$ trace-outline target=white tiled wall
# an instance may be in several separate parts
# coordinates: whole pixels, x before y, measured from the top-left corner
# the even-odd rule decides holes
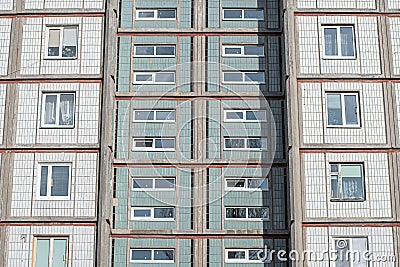
[[[16,153],[14,156],[14,168],[12,190],[11,216],[22,217],[30,216],[37,217],[49,216],[90,217],[94,217],[96,208],[97,170],[97,153]],[[41,162],[48,162],[52,163],[59,162],[72,162],[72,172],[70,200],[37,200],[37,189],[39,166]]]
[[[71,226],[67,225],[65,226],[12,226],[8,227],[8,263],[7,267],[28,267],[32,266],[33,244],[35,236],[67,236],[69,241],[68,252],[68,262],[70,263],[70,267],[94,267],[95,247],[95,226]]]
[[[9,74],[8,73],[8,65],[10,46],[11,31],[11,27],[12,19],[10,18],[0,18],[0,76]]]
[[[5,84],[0,84],[0,144],[3,144],[4,130],[5,111],[6,94],[7,90],[7,85]]]
[[[382,73],[381,69],[379,45],[378,32],[377,28],[378,22],[376,17],[327,16],[297,16],[297,22],[299,53],[299,70],[301,74],[366,74],[370,75],[375,74],[377,75]],[[321,25],[354,25],[355,29],[356,59],[323,59],[323,36]]]
[[[324,8],[335,9],[339,8],[341,9],[345,8],[356,9],[376,9],[376,2],[373,0],[317,0],[319,1],[313,0],[297,0],[297,7],[300,8]]]
[[[0,10],[12,10],[14,5],[13,0],[1,0],[0,3]]]
[[[103,8],[103,3],[106,1],[102,0],[67,0],[69,1],[61,0],[25,0],[25,9],[80,9],[84,8],[91,9],[99,9]]]
[[[387,257],[396,255],[394,243],[394,235],[392,227],[315,227],[306,227],[306,250],[314,252],[320,256],[324,251],[335,250],[333,246],[333,238],[340,237],[368,237],[368,249],[372,254],[374,259],[384,256]],[[316,260],[307,262],[307,266],[312,267],[317,267],[336,266],[333,260],[330,264],[328,258],[326,255],[325,260],[321,261]],[[378,267],[386,267],[397,266],[396,263],[388,261],[385,262],[381,261],[373,261],[371,266]]]
[[[46,143],[61,144],[94,144],[98,143],[100,99],[100,84],[96,83],[48,83],[44,84],[18,84],[18,106],[16,144],[42,144]],[[57,128],[51,129],[45,128],[41,128],[41,112],[42,92],[76,92],[75,119],[75,123],[74,128]]]
[[[400,9],[400,1],[396,0],[388,0],[388,8],[391,9]]]
[[[391,52],[393,63],[393,70],[392,70],[394,75],[400,75],[400,18],[396,17],[389,17],[390,33],[392,51]],[[399,9],[400,7],[400,2],[398,2],[399,4]]]
[[[350,83],[305,83],[299,84],[302,95],[303,142],[307,144],[351,144],[385,144],[387,141],[383,93],[383,85],[380,83],[360,83],[352,82]],[[326,102],[325,92],[358,92],[360,101],[361,127],[357,128],[344,128],[346,127],[337,128],[327,127]]]
[[[42,18],[27,18],[23,27],[23,34],[21,58],[21,69],[20,73],[23,75],[55,74],[87,74],[96,75],[100,74],[102,49],[102,27],[103,19],[100,17],[46,17]],[[46,25],[78,25],[78,55],[77,59],[44,59],[46,49],[44,44],[46,36]]]
[[[390,183],[388,163],[388,158],[387,154],[379,153],[330,153],[326,154],[318,153],[313,154],[304,154],[304,173],[306,217],[311,218],[361,218],[365,217],[376,218],[388,218],[392,216]],[[330,202],[330,185],[329,162],[364,162],[365,188],[365,192],[366,200],[362,202]]]

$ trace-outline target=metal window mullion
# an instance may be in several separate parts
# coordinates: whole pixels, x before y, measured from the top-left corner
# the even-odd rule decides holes
[[[244,53],[244,46],[240,46],[241,52],[241,56],[242,56],[246,55]]]
[[[59,116],[61,107],[60,106],[60,102],[61,94],[56,94],[57,99],[56,100],[56,120],[55,125],[59,126],[59,118],[60,120]]]
[[[54,253],[53,248],[54,238],[49,238],[50,243],[49,254],[49,267],[53,267],[53,251]]]
[[[342,121],[342,125],[344,126],[347,126],[346,116],[345,115],[346,111],[345,102],[345,94],[342,93],[338,95],[340,95],[341,111]]]
[[[337,27],[336,28],[337,35],[338,51],[338,56],[341,57],[342,57],[342,50],[341,35],[340,31],[341,27],[339,26]]]
[[[47,192],[46,197],[51,196],[51,191],[52,175],[52,165],[47,165],[48,169],[47,180]]]
[[[59,49],[60,47],[59,53],[59,57],[62,58],[63,41],[64,37],[64,27],[61,27],[60,30],[60,40]]]
[[[340,164],[338,164],[338,185],[339,189],[338,192],[338,196],[341,200],[343,197],[342,182],[342,165]]]

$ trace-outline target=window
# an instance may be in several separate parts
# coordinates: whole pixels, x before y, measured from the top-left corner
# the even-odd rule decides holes
[[[77,57],[78,35],[78,26],[65,26],[63,27],[47,27],[47,41],[46,58],[53,59],[51,58],[73,59]]]
[[[223,12],[223,19],[226,20],[264,20],[264,10],[262,9],[224,9]]]
[[[322,27],[323,31],[324,58],[329,59],[335,59],[340,58],[347,59],[351,59],[355,58],[355,53],[354,30],[354,26],[338,26],[331,25]]]
[[[264,110],[224,110],[224,121],[227,122],[251,122],[266,121],[266,111]]]
[[[42,112],[41,127],[73,127],[74,125],[75,96],[75,93],[43,93],[42,104]]]
[[[228,57],[264,57],[264,46],[262,45],[250,45],[234,46],[224,45],[223,48],[223,56]]]
[[[243,178],[226,178],[225,181],[225,188],[226,190],[239,191],[250,191],[257,190],[268,191],[269,189],[268,178],[247,178],[241,177]]]
[[[265,255],[264,249],[253,248],[251,249],[231,248],[233,249],[225,249],[225,262],[228,263],[259,263],[263,262],[263,259],[266,258]]]
[[[134,248],[136,249],[131,249],[131,257],[130,261],[132,262],[139,263],[173,263],[174,261],[174,249],[151,249],[153,248],[138,249]]]
[[[134,84],[175,84],[175,73],[173,72],[151,72],[147,73],[134,73]]]
[[[175,110],[135,110],[134,113],[134,121],[140,121],[147,122],[145,121],[164,122],[175,122],[176,117],[176,113]]]
[[[68,237],[35,237],[35,243],[34,247],[35,253],[34,251],[33,267],[68,267]]]
[[[226,212],[225,214],[226,214],[225,218],[228,220],[248,220],[265,221],[269,221],[269,208],[267,207],[228,207],[230,208],[225,208]]]
[[[224,147],[225,150],[266,150],[267,148],[267,142],[266,138],[257,137],[253,137],[251,138],[225,138]]]
[[[264,84],[265,82],[265,73],[263,72],[224,72],[223,75],[223,83],[240,84],[244,83],[259,84]]]
[[[176,9],[161,9],[155,10],[141,9],[137,9],[136,12],[136,19],[139,20],[176,20]]]
[[[152,190],[159,191],[171,191],[175,190],[175,178],[162,177],[158,178],[152,178],[148,177],[150,178],[133,178],[132,181],[132,190],[137,191],[148,191]]]
[[[132,220],[143,220],[162,221],[174,221],[175,219],[175,208],[173,207],[132,207],[131,210],[131,216]]]
[[[134,138],[133,143],[133,150],[140,151],[175,151],[175,139],[173,138]]]
[[[71,163],[55,163],[53,164],[40,164],[40,182],[37,183],[38,189],[38,199],[45,199],[49,198],[54,199],[69,199],[69,192],[71,176]]]
[[[175,46],[169,46],[165,45],[161,46],[156,46],[140,45],[136,45],[134,48],[134,53],[135,57],[175,57]]]
[[[358,93],[326,93],[327,105],[327,116],[328,126],[337,126],[358,127],[360,126],[359,117],[359,100]]]
[[[363,164],[355,163],[342,164],[336,163],[331,163],[330,166],[331,192],[331,200],[364,200],[364,185],[363,168]]]
[[[347,237],[342,238],[333,238],[333,244],[334,250],[337,251],[336,260],[335,262],[337,267],[368,267],[369,265],[368,261],[365,258],[365,253],[368,249],[368,238],[364,237],[353,237],[351,238]]]

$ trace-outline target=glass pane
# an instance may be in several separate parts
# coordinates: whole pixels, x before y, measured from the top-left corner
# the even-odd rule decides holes
[[[343,198],[363,198],[364,194],[364,191],[362,183],[362,178],[348,178],[342,177],[342,188]]]
[[[350,240],[344,239],[340,240],[335,240],[335,249],[337,252],[336,267],[351,267],[351,263],[348,259],[347,254],[348,256],[349,244]]]
[[[155,188],[172,189],[176,188],[175,187],[175,179],[156,179],[155,182]]]
[[[228,259],[245,259],[245,251],[228,251]]]
[[[247,19],[253,19],[262,20],[264,19],[263,10],[245,10],[244,13],[244,18]]]
[[[245,186],[245,179],[227,179],[226,183],[227,185],[227,187],[231,187],[244,188]]]
[[[135,111],[135,120],[154,120],[154,112],[152,111]]]
[[[246,218],[246,208],[226,208],[226,218]]]
[[[228,148],[244,148],[244,139],[225,139],[225,147]]]
[[[241,19],[242,17],[242,10],[224,10],[224,19]]]
[[[66,254],[67,250],[67,240],[65,239],[54,239],[53,244],[53,258],[52,267],[65,267],[67,262]]]
[[[151,210],[149,209],[147,210],[134,210],[134,217],[150,217],[151,215]]]
[[[258,139],[248,139],[247,142],[247,148],[263,148],[262,143],[262,142],[261,138],[256,138]]]
[[[352,250],[355,251],[359,251],[360,253],[360,259],[359,261],[357,260],[353,262],[353,267],[363,267],[368,266],[366,259],[364,259],[363,255],[365,255],[365,251],[367,251],[368,247],[368,238],[353,238],[352,241]]]
[[[70,172],[70,167],[68,166],[52,166],[52,177],[53,181],[51,189],[51,196],[68,196],[69,188],[69,182],[70,176],[69,178]]]
[[[36,266],[39,267],[49,267],[49,260],[50,244],[50,240],[48,239],[38,239],[36,245]]]
[[[268,179],[264,178],[262,179],[248,179],[248,188],[258,188],[264,190],[268,190]]]
[[[40,190],[40,196],[47,196],[47,192],[48,176],[48,167],[46,166],[42,166],[41,169],[41,173]]]
[[[241,55],[241,48],[225,48],[225,54],[230,55]]]
[[[176,18],[176,10],[158,10],[158,18],[171,19]]]
[[[342,112],[341,95],[339,94],[327,94],[327,98],[328,116],[328,125],[343,125],[342,116]]]
[[[324,33],[325,51],[325,55],[328,56],[338,56],[338,49],[337,36],[337,32],[336,28],[324,28]]]
[[[139,11],[138,13],[138,17],[141,18],[154,18],[154,11]]]
[[[265,121],[266,119],[266,112],[262,110],[258,111],[246,111],[246,120],[252,120]]]
[[[336,175],[332,175],[331,178],[331,197],[334,198],[339,198],[338,192],[339,192],[338,176]]]
[[[239,120],[243,119],[243,112],[241,111],[227,111],[226,114],[226,119],[233,120]]]
[[[175,140],[173,139],[156,139],[155,142],[155,148],[175,148]]]
[[[264,83],[265,79],[264,74],[263,72],[260,72],[256,73],[246,73],[245,76],[245,81],[247,82],[251,82]]]
[[[136,48],[135,46],[136,55],[154,55],[154,47],[150,46],[137,46]]]
[[[154,250],[154,260],[164,260],[173,261],[174,259],[174,250]]]
[[[150,74],[137,74],[135,77],[135,78],[137,82],[148,81],[152,81],[152,75]]]
[[[131,253],[131,260],[137,261],[146,260],[151,260],[151,256],[152,252],[151,250],[132,250]]]
[[[254,261],[259,261],[264,258],[264,255],[263,250],[249,250],[249,260]]]
[[[269,209],[267,208],[248,208],[248,218],[254,218],[269,219]]]
[[[331,172],[333,172],[337,173],[338,172],[338,168],[339,168],[337,164],[332,164],[331,167]]]
[[[155,82],[160,82],[158,83],[166,82],[171,83],[175,82],[175,73],[157,73],[155,78]]]
[[[135,147],[142,148],[151,148],[153,144],[153,140],[137,139],[139,140],[135,140]]]
[[[354,47],[353,28],[351,27],[342,27],[340,28],[341,40],[341,50],[342,56],[347,56],[351,57],[354,56]]]
[[[174,218],[174,208],[155,208],[154,211],[154,218]]]
[[[56,123],[56,110],[57,96],[55,95],[45,95],[45,108],[44,113],[45,111],[44,118],[44,124],[49,125],[55,125]]]
[[[173,46],[163,46],[161,47],[156,47],[156,55],[173,56],[175,55],[175,47]]]
[[[73,94],[61,94],[60,97],[60,108],[59,121],[59,125],[73,125],[74,123],[74,103],[75,95]]]
[[[175,121],[175,111],[173,110],[169,110],[171,111],[157,111],[156,114],[156,120],[162,120]]]
[[[341,171],[342,177],[356,177],[361,178],[362,170],[362,166],[360,165],[342,165]]]
[[[59,56],[60,38],[60,30],[58,29],[50,29],[49,31],[49,35],[48,52],[48,56]]]
[[[62,57],[76,57],[77,53],[77,28],[64,28],[63,34],[64,32],[63,40],[62,53]]]
[[[345,107],[345,112],[346,124],[351,125],[358,125],[357,99],[356,95],[344,95]]]
[[[244,54],[247,55],[264,56],[264,47],[262,46],[244,46]]]
[[[243,82],[243,74],[239,72],[226,72],[224,73],[223,74],[224,79],[223,77],[224,82]]]
[[[153,188],[153,179],[133,179],[133,188]]]

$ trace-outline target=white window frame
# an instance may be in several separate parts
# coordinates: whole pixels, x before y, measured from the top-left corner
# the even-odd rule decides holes
[[[225,177],[224,182],[225,180],[225,191],[269,191],[270,185],[269,186],[270,180],[268,177]],[[248,180],[252,180],[253,179],[262,179],[266,180],[267,186],[267,188],[265,189],[257,187],[258,188],[249,188],[248,185]],[[245,180],[245,186],[243,187],[229,187],[228,184],[228,180]]]
[[[328,105],[328,95],[331,94],[339,94],[341,99],[340,98],[342,110],[342,120],[343,124],[341,125],[329,125],[329,121],[327,117],[326,119],[326,124],[328,128],[360,128],[361,126],[361,114],[360,110],[361,110],[360,106],[359,93],[357,92],[331,92],[327,91],[326,93],[325,91],[326,111],[326,116],[328,116],[329,112]],[[346,117],[346,112],[345,97],[343,97],[347,95],[350,96],[355,96],[356,100],[357,109],[357,113],[358,123],[356,124],[347,124]]]
[[[156,122],[163,123],[169,122],[171,123],[175,123],[176,121],[176,111],[175,109],[165,110],[153,110],[137,109],[139,110],[134,110],[133,119],[134,122],[151,122],[158,123]],[[157,120],[157,113],[160,112],[171,112],[174,111],[175,113],[175,119],[173,120]],[[144,120],[136,119],[136,112],[152,112],[150,111],[154,112],[154,119],[152,120]]]
[[[54,59],[69,60],[73,60],[78,58],[78,57],[79,49],[78,51],[79,43],[79,26],[77,25],[60,25],[58,26],[46,25],[45,46],[45,52],[44,59]],[[77,39],[76,48],[76,56],[74,57],[62,57],[62,46],[64,38],[64,29],[66,28],[75,28],[76,30],[76,41]],[[48,53],[50,34],[50,30],[60,30],[60,38],[59,51],[59,55],[57,56],[49,56]]]
[[[241,21],[243,20],[248,21],[246,20],[253,21],[264,21],[265,19],[265,10],[261,8],[247,8],[243,9],[237,8],[225,8],[221,10],[223,11],[222,12],[223,16],[222,20],[231,21]],[[263,12],[263,17],[262,19],[250,18],[246,18],[244,17],[245,13],[246,10],[262,10]],[[242,18],[225,18],[225,11],[227,10],[234,10],[239,11],[239,9],[242,13]]]
[[[175,191],[176,189],[176,177],[132,177],[132,191]],[[152,188],[134,188],[134,180],[136,179],[141,179],[152,180]],[[159,188],[155,186],[155,181],[160,179],[171,180],[173,179],[174,181],[174,187],[172,188]]]
[[[323,59],[356,59],[356,46],[355,41],[356,43],[355,29],[354,25],[323,25],[321,26],[322,32],[322,42],[323,46],[322,49]],[[352,28],[353,38],[353,46],[354,56],[345,56],[341,55],[342,51],[342,47],[340,29],[342,27],[350,27]],[[335,29],[336,29],[337,42],[338,46],[338,55],[336,56],[330,56],[325,54],[325,37],[324,33],[326,28]]]
[[[264,122],[267,120],[247,120],[247,112],[253,112],[264,111],[265,115],[265,119],[267,117],[266,110],[260,109],[249,110],[245,110],[225,109],[224,112],[224,122]],[[228,119],[226,114],[230,112],[241,113],[243,114],[243,119]]]
[[[130,262],[133,263],[174,263],[175,261],[175,249],[173,248],[131,248],[130,251]],[[154,254],[156,250],[172,250],[174,255],[174,260],[154,260]],[[137,251],[146,250],[146,251],[151,250],[151,259],[149,260],[132,260],[132,252],[133,250]]]
[[[38,165],[38,171],[36,189],[36,199],[39,200],[70,200],[71,198],[72,176],[72,162],[54,162],[50,163],[44,162],[40,162]],[[65,166],[69,167],[69,175],[68,192],[68,196],[51,196],[51,188],[52,178],[51,180],[52,172],[52,167],[54,166],[56,167],[61,166]],[[43,165],[48,167],[47,186],[47,194],[49,195],[44,196],[40,196],[41,180],[41,173]]]
[[[44,91],[42,92],[41,113],[41,128],[73,128],[75,127],[75,123],[76,103],[76,92],[52,92]],[[60,103],[61,95],[64,95],[63,94],[67,95],[71,95],[71,93],[74,97],[74,102],[73,113],[74,111],[73,118],[73,124],[71,125],[60,125],[59,123],[60,109]],[[48,95],[54,95],[57,97],[56,108],[56,119],[55,117],[56,124],[45,124],[45,104],[46,104],[45,100],[46,96],[50,96]]]
[[[165,84],[175,84],[176,82],[176,73],[174,72],[134,72],[134,80],[133,84],[160,84],[158,85]],[[174,76],[174,81],[172,82],[156,82],[156,76],[158,73],[167,74],[173,74]],[[148,81],[137,81],[136,79],[137,75],[151,75],[152,77],[152,79]]]
[[[226,71],[222,72],[222,77],[223,81],[222,82],[226,84],[265,84],[265,72],[261,71],[249,71],[243,72],[233,71]],[[263,81],[260,82],[256,81],[246,81],[245,78],[247,74],[251,74],[252,73],[262,73],[263,75]],[[232,73],[236,74],[240,73],[242,76],[242,81],[226,81],[225,78],[225,74],[229,74],[227,73]]]
[[[265,222],[266,221],[270,221],[270,217],[271,215],[270,213],[271,211],[269,207],[259,207],[261,206],[253,207],[246,207],[230,206],[228,207],[224,207],[224,217],[226,221],[261,221]],[[259,218],[248,218],[249,216],[248,210],[253,208],[268,209],[268,213],[269,217],[267,219]],[[227,218],[226,215],[226,211],[228,208],[231,209],[246,209],[246,218]]]
[[[261,57],[265,57],[265,49],[264,45],[252,44],[249,44],[245,45],[223,45],[222,48],[222,56],[225,57],[255,57],[259,58]],[[263,54],[261,55],[245,55],[244,52],[246,46],[253,46],[262,47],[263,51]],[[226,54],[225,49],[229,48],[240,49],[241,49],[241,54]]]
[[[169,221],[171,222],[176,220],[176,207],[169,206],[167,207],[131,207],[131,220],[134,221],[163,221],[167,222]],[[174,211],[174,217],[172,218],[155,218],[154,215],[154,209],[158,209],[159,208],[173,209]],[[150,217],[135,217],[134,215],[134,211],[136,210],[140,211],[141,210],[150,210]]]
[[[361,202],[366,200],[365,183],[365,177],[364,164],[359,162],[353,162],[355,163],[350,162],[342,163],[333,162],[329,162],[329,183],[331,188],[330,200],[336,202]],[[357,165],[361,167],[361,179],[362,183],[363,197],[359,198],[345,198],[344,199],[342,189],[343,191],[342,182],[342,176],[341,172],[342,166],[346,166],[349,165]],[[337,176],[338,189],[338,193],[339,197],[335,198],[332,193],[332,176]],[[332,172],[331,169],[331,165],[338,165],[338,172]]]
[[[146,58],[150,57],[161,58],[175,58],[176,56],[176,46],[174,45],[135,45],[134,48],[134,56],[138,58]],[[173,47],[174,49],[174,55],[157,55],[156,51],[157,49],[157,47]],[[137,53],[136,51],[138,47],[153,47],[154,50],[153,55],[137,55]]]
[[[49,262],[49,266],[52,267],[53,263],[51,260],[53,256],[54,250],[54,240],[57,239],[61,239],[66,240],[66,253],[64,256],[66,264],[65,266],[70,266],[69,259],[69,237],[67,236],[34,236],[34,241],[32,257],[32,262],[33,267],[41,267],[36,265],[37,259],[36,260],[37,248],[37,240],[49,240],[50,242],[50,248],[48,256]]]
[[[133,138],[133,143],[132,150],[135,151],[176,151],[176,139],[174,138],[144,138],[136,137],[138,138]],[[159,139],[163,140],[166,139],[173,139],[174,141],[174,148],[156,148],[155,145],[155,141]],[[141,140],[152,141],[152,147],[136,147],[136,142],[137,140]]]
[[[142,20],[146,21],[153,20],[166,20],[173,21],[177,20],[177,9],[175,8],[166,8],[164,9],[136,9],[136,20]],[[175,12],[175,18],[158,18],[158,11],[160,11],[161,10],[174,10]],[[145,18],[140,18],[139,16],[139,12],[153,12],[153,17]]]
[[[336,250],[335,241],[340,240],[351,240],[350,244],[349,245],[349,251],[353,251],[353,240],[356,239],[366,239],[367,243],[367,247],[366,249],[368,252],[369,248],[369,240],[367,236],[334,236],[333,238],[332,236],[331,242],[333,250]],[[355,262],[351,261],[350,264],[351,267],[353,267]],[[363,252],[360,252],[360,257],[362,260],[363,254]],[[367,261],[366,263],[367,265],[365,266],[369,267],[370,265],[369,261]],[[336,262],[334,261],[333,260],[333,265],[336,266]]]
[[[268,150],[267,138],[261,137],[242,137],[244,138],[238,137],[225,137],[223,138],[224,150],[231,151],[263,151]],[[244,139],[244,143],[245,147],[243,148],[227,148],[226,145],[226,140],[228,139]],[[262,145],[263,143],[267,146],[266,147],[258,148],[247,148],[248,143],[246,141],[250,139],[261,139]]]
[[[252,250],[257,250],[265,252],[263,251],[266,249],[262,248],[225,248],[225,262],[228,263],[254,263],[252,264],[260,263],[264,263],[268,262],[266,260],[265,262],[260,259],[258,260],[250,260],[249,257],[249,251]],[[228,256],[229,252],[245,252],[245,259],[229,259]]]

